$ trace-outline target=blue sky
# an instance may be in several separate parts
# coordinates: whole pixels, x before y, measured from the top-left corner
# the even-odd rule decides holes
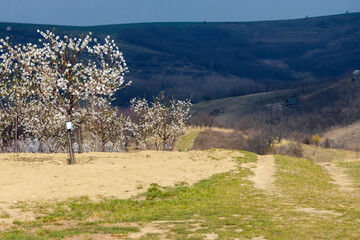
[[[288,19],[328,15],[345,13],[346,11],[353,12],[360,12],[360,0],[126,0],[38,0],[0,0],[0,22],[36,23],[41,24],[71,25],[76,26],[86,26],[110,24],[147,22],[210,21],[248,21]]]

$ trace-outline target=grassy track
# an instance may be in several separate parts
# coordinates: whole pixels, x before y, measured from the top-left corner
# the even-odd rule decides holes
[[[162,234],[170,239],[209,239],[211,236],[218,239],[251,239],[257,237],[265,239],[358,239],[360,235],[360,224],[358,220],[360,216],[359,191],[347,192],[340,191],[336,185],[331,182],[331,178],[322,167],[309,160],[282,156],[275,156],[276,170],[275,189],[266,192],[256,189],[248,177],[253,174],[250,167],[241,167],[241,163],[254,163],[258,160],[255,154],[245,152],[245,156],[237,159],[240,169],[228,173],[215,175],[209,179],[203,180],[191,187],[181,184],[173,188],[164,188],[155,184],[150,187],[142,200],[130,200],[104,199],[100,202],[92,202],[86,198],[74,199],[63,202],[40,204],[33,206],[24,205],[19,207],[33,211],[38,215],[37,220],[26,222],[17,221],[13,229],[0,234],[0,239],[58,239],[81,234],[88,234],[90,240],[91,234],[105,234],[124,239],[139,231],[150,223],[163,233],[149,233],[139,239],[159,239]],[[349,169],[350,175],[358,184],[360,180],[359,163],[343,163],[342,166]]]
[[[202,130],[198,128],[191,128],[193,129],[189,129],[187,133],[178,140],[175,145],[175,150],[177,151],[181,150],[182,151],[186,151],[190,150],[195,139]]]
[[[339,167],[343,167],[344,168],[346,173],[357,183],[355,186],[356,188],[360,189],[360,162],[358,161],[351,161],[349,162],[339,162],[338,165]]]

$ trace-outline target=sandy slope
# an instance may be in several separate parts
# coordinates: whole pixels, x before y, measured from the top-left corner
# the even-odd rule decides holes
[[[215,151],[171,152],[163,152],[147,151],[132,153],[88,153],[77,155],[78,164],[70,166],[65,164],[66,154],[22,154],[18,156],[11,154],[0,154],[0,203],[10,203],[29,200],[52,199],[63,199],[85,195],[92,197],[103,196],[113,196],[119,198],[128,198],[145,191],[152,182],[164,186],[169,186],[181,181],[191,184],[202,179],[210,177],[214,174],[228,171],[236,167],[233,157],[241,153],[230,151],[219,150]]]

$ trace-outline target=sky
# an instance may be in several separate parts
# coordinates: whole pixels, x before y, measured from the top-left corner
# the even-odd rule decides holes
[[[360,12],[360,0],[0,0],[0,22],[32,23],[41,24],[83,26],[129,23],[152,22],[193,22],[206,21],[211,22],[276,20],[291,19],[338,14],[348,12]]]

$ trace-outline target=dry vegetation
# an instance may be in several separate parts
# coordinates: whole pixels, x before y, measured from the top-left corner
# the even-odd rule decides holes
[[[270,152],[272,143],[278,143],[285,138],[295,142],[290,148],[284,149],[280,153],[300,157],[302,149],[299,143],[321,145],[327,148],[331,147],[355,150],[360,149],[359,126],[356,122],[360,117],[360,80],[347,79],[333,84],[329,84],[310,88],[279,91],[215,100],[194,105],[192,123],[199,125],[210,125],[205,116],[212,119],[210,123],[214,126],[221,126],[236,129],[242,132],[247,132],[248,139],[242,149],[262,154]],[[211,136],[206,140],[202,139],[200,143],[204,145],[208,140],[213,148],[217,146],[232,136],[220,137],[214,135],[219,141],[214,140]],[[286,104],[286,99],[292,99],[293,105]]]
[[[239,132],[235,131],[223,131],[207,129],[198,134],[194,141],[192,149],[194,150],[203,149],[217,148],[232,149],[236,150],[241,149],[243,149],[246,143],[244,136]]]
[[[323,135],[323,138],[327,138],[331,140],[337,144],[339,146],[345,149],[359,151],[360,149],[360,121],[345,127],[338,127],[334,128],[327,132]]]
[[[246,131],[233,130],[227,129],[228,130],[214,129],[206,129],[200,132],[194,140],[192,147],[193,150],[202,149],[220,148],[238,150],[244,150],[261,154],[265,154],[271,152],[271,147],[274,141],[274,137],[270,134],[264,134],[260,131],[252,131],[254,130]]]

